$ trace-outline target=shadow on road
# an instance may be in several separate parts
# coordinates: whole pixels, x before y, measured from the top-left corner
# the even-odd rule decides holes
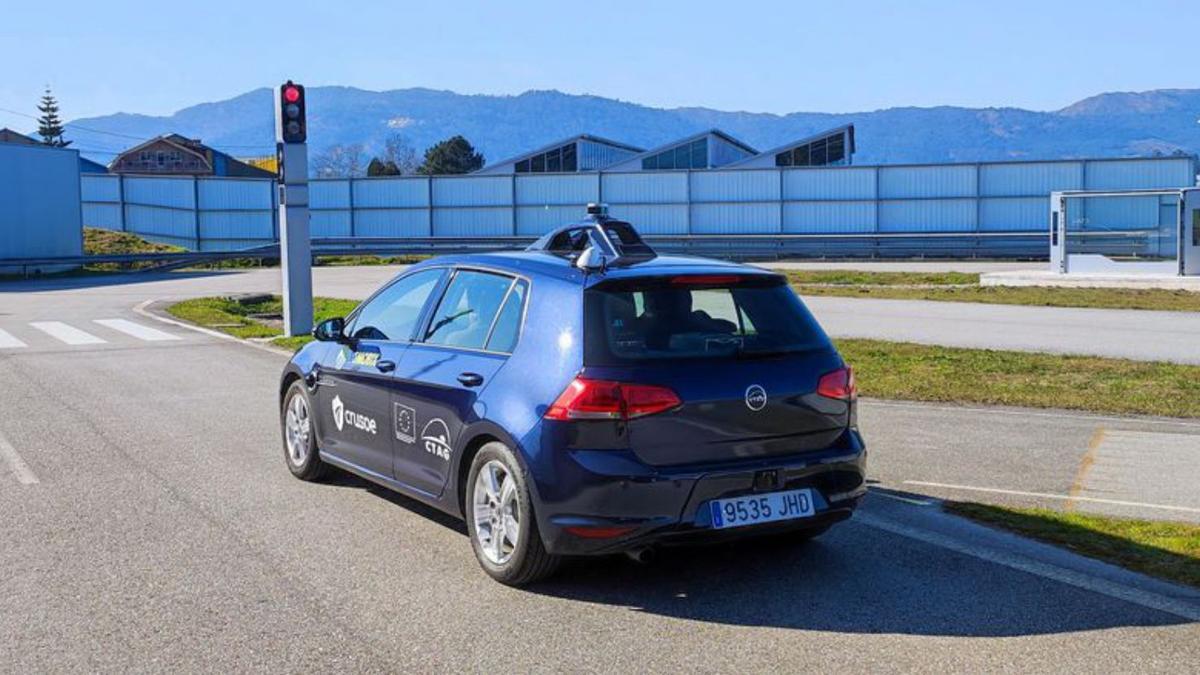
[[[528,592],[569,600],[610,605],[663,616],[724,624],[832,632],[960,637],[1012,637],[1142,626],[1187,625],[1185,619],[849,521],[836,527],[815,541],[805,542],[783,535],[715,545],[664,549],[653,563],[641,566],[620,556],[569,560],[553,578],[529,588]],[[366,490],[464,537],[461,545],[467,547],[465,524],[417,501],[339,471],[326,484]]]
[[[113,273],[33,277],[27,279],[0,277],[0,292],[25,292],[54,291],[146,283],[162,281],[173,281],[216,276],[245,271],[240,269],[176,271],[160,272],[117,272]]]
[[[325,485],[340,487],[363,489],[380,498],[384,499],[421,517],[425,518],[459,534],[466,536],[467,530],[464,522],[445,513],[407,496],[375,484],[348,472],[336,470],[322,481]]]
[[[622,560],[578,560],[532,591],[554,597],[619,606],[670,617],[727,624],[852,633],[1000,637],[1047,634],[1135,626],[1161,626],[1188,623],[1183,619],[850,522],[807,544],[780,537],[724,545],[664,551],[655,563],[644,567]]]

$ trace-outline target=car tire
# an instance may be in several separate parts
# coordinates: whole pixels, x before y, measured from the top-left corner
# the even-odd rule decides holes
[[[297,478],[307,481],[316,481],[327,475],[329,466],[320,458],[316,440],[315,427],[312,414],[313,406],[303,381],[298,379],[292,383],[286,392],[281,410],[281,429],[285,462],[290,472]]]
[[[469,538],[479,564],[489,576],[503,584],[516,587],[523,586],[550,576],[560,564],[561,558],[547,552],[538,529],[527,475],[512,450],[502,443],[490,441],[481,448],[472,461],[463,497]],[[511,535],[512,528],[517,530],[516,536]]]

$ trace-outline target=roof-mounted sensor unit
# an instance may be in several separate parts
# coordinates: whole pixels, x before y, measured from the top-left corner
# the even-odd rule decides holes
[[[586,210],[587,214],[583,221],[563,226],[546,234],[528,247],[528,251],[544,251],[570,259],[581,269],[594,270],[616,265],[630,264],[651,259],[657,256],[652,248],[647,245],[633,226],[627,222],[614,219],[607,215],[607,204],[589,203]]]

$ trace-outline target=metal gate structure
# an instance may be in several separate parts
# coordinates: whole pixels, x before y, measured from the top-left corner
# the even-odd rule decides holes
[[[1051,271],[1062,274],[1122,274],[1176,276],[1200,275],[1200,188],[1088,191],[1058,191],[1051,193],[1049,231]]]

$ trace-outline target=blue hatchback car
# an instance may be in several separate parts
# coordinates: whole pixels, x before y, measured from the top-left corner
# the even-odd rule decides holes
[[[602,207],[589,207],[588,219],[552,232],[523,252],[443,256],[408,268],[344,318],[324,321],[284,369],[279,391],[286,466],[300,479],[315,480],[335,466],[465,519],[476,556],[486,573],[504,584],[523,585],[551,574],[563,556],[627,553],[639,559],[656,547],[781,531],[803,541],[848,518],[865,492],[865,447],[856,425],[854,376],[783,276],[760,268],[700,258],[655,255],[630,224],[606,217]]]

